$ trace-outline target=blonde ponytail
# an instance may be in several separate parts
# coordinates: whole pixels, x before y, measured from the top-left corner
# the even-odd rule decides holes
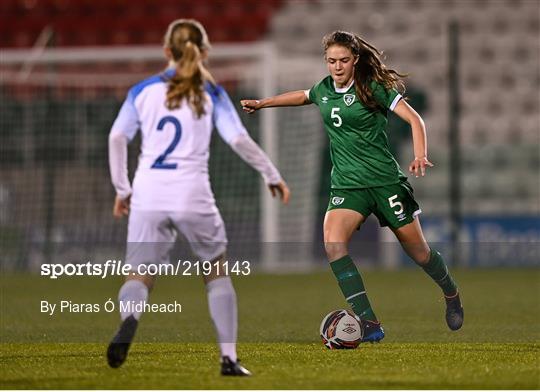
[[[213,85],[215,86],[216,84],[215,80],[213,76],[205,66],[201,62],[200,66],[199,66],[204,79],[209,82]]]
[[[205,113],[204,107],[206,96],[204,92],[204,82],[207,81],[215,85],[215,80],[211,74],[202,63],[201,50],[206,50],[211,48],[205,31],[201,24],[193,20],[180,19],[170,24],[165,36],[165,47],[169,49],[172,55],[171,61],[174,65],[176,69],[175,75],[169,79],[166,103],[167,108],[171,109],[175,109],[179,108],[183,99],[186,99],[193,111],[200,117]]]
[[[198,45],[194,41],[198,37],[190,37],[194,34],[188,26],[178,25],[167,31],[168,47],[171,51],[172,56],[172,60],[176,68],[176,72],[174,76],[169,79],[167,94],[166,105],[169,110],[178,109],[185,98],[192,110],[200,117],[205,114],[204,105],[206,97],[204,93],[204,79],[202,71],[201,56],[201,52]]]

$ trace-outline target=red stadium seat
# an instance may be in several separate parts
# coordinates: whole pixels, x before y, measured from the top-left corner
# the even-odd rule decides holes
[[[259,39],[266,32],[272,14],[281,3],[280,0],[261,1],[257,0],[233,1],[218,0],[214,1],[162,0],[158,2],[150,0],[49,0],[29,1],[5,0],[0,2],[0,28],[3,33],[0,43],[3,47],[15,46],[28,47],[34,44],[41,30],[48,24],[53,25],[56,35],[55,46],[117,45],[150,44],[160,42],[168,23],[177,18],[195,18],[206,26],[213,42],[234,41],[253,41]]]

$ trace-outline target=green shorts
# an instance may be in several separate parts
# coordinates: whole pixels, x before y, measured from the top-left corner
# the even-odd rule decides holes
[[[421,211],[413,195],[413,189],[407,180],[391,185],[370,188],[348,189],[331,189],[330,198],[327,211],[335,209],[350,209],[359,212],[366,218],[372,213],[377,217],[381,226],[388,226],[395,229],[412,222],[413,220]]]

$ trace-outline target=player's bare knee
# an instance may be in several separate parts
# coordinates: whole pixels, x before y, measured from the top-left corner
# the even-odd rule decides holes
[[[325,242],[325,249],[327,256],[328,260],[331,262],[341,258],[342,257],[348,254],[347,244],[343,242]]]
[[[131,280],[135,280],[140,281],[144,284],[145,284],[149,291],[151,291],[154,285],[155,281],[155,277],[154,276],[146,275],[142,275],[136,274],[134,275],[128,275],[126,278],[126,282]]]
[[[419,247],[419,248],[415,250],[411,256],[411,257],[415,262],[417,264],[421,266],[423,266],[429,263],[430,257],[430,251],[429,247]]]
[[[224,277],[228,277],[228,269],[224,267],[226,257],[225,253],[224,253],[211,260],[212,267],[208,274],[203,274],[203,280],[206,285],[211,281]]]

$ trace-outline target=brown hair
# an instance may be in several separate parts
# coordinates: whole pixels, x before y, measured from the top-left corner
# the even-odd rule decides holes
[[[406,90],[401,78],[408,76],[405,74],[401,74],[392,69],[388,69],[381,61],[382,53],[376,48],[368,43],[357,35],[353,33],[342,31],[335,31],[324,36],[323,43],[325,54],[328,48],[333,45],[339,45],[350,49],[354,57],[358,59],[354,69],[355,91],[361,102],[368,108],[374,110],[380,110],[381,106],[374,98],[370,83],[374,81],[382,85],[387,89],[394,88],[402,93]]]
[[[168,81],[168,87],[166,99],[166,106],[170,109],[174,109],[179,108],[182,99],[186,98],[191,107],[199,117],[205,114],[204,105],[205,98],[204,91],[204,81],[206,80],[214,84],[214,80],[212,76],[202,63],[201,51],[210,49],[210,44],[204,27],[197,21],[190,19],[177,19],[169,25],[164,38],[164,47],[170,49],[174,63],[176,67],[176,73]]]

